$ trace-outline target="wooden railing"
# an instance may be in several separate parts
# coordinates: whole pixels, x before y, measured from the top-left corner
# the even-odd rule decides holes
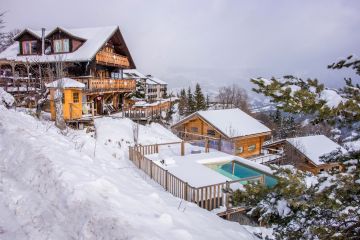
[[[94,92],[95,93],[99,92],[99,93],[115,91],[130,92],[136,89],[136,80],[132,79],[123,79],[101,78],[97,78],[93,77],[89,76],[91,77],[71,77],[74,79],[85,84],[85,92],[89,92],[90,93]]]
[[[159,144],[154,145],[150,145],[129,147],[129,158],[135,165],[149,176],[153,180],[163,187],[167,191],[176,197],[196,204],[200,207],[210,211],[226,204],[227,195],[222,189],[228,189],[231,184],[246,181],[258,181],[264,185],[264,175],[254,177],[244,178],[237,180],[224,182],[222,183],[199,187],[194,187],[185,182],[153,162],[144,155],[159,153]],[[168,144],[180,144],[178,142]]]
[[[114,66],[130,67],[130,64],[128,58],[124,56],[114,53],[103,51],[102,50],[97,53],[95,58],[97,63],[102,64]]]

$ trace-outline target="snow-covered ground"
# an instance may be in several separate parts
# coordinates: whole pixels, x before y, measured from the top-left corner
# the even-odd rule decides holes
[[[257,239],[250,231],[262,231],[261,228],[244,227],[238,224],[223,220],[212,213],[198,207],[194,204],[181,201],[165,191],[134,166],[128,159],[127,147],[133,143],[133,122],[126,119],[101,118],[96,120],[96,133],[70,130],[62,134],[52,123],[45,120],[40,121],[26,113],[8,110],[0,104],[0,239],[142,239]],[[139,142],[145,144],[177,140],[177,138],[161,126],[157,124],[139,127]]]

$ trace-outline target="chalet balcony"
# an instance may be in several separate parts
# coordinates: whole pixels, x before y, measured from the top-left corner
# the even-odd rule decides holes
[[[126,67],[126,68],[130,67],[130,63],[127,57],[117,54],[109,52],[104,51],[100,50],[96,55],[96,63],[111,66],[117,66]]]
[[[132,79],[118,79],[106,78],[84,77],[73,77],[73,80],[74,79],[85,84],[85,89],[83,90],[87,93],[101,93],[122,92],[130,92],[136,89],[136,80]]]

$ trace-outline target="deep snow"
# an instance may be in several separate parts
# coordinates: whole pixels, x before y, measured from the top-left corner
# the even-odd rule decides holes
[[[141,239],[257,239],[248,231],[259,231],[259,228],[254,229],[223,220],[212,213],[176,198],[166,192],[135,167],[127,158],[127,148],[133,141],[131,120],[103,118],[96,121],[97,130],[94,138],[82,131],[71,130],[61,135],[51,122],[38,120],[28,114],[7,109],[0,105],[0,217],[0,239]],[[177,138],[160,126],[153,125],[140,128],[139,141],[144,143],[173,140]]]

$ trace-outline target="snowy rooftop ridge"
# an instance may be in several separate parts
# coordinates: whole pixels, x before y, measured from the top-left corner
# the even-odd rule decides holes
[[[142,73],[135,69],[124,69],[123,72],[126,78],[144,79],[146,80],[146,84],[156,85],[159,84],[163,85],[167,85],[168,84],[164,81],[151,75],[146,75]]]
[[[3,59],[19,61],[27,62],[25,61],[49,62],[60,61],[58,60],[67,61],[84,61],[84,62],[92,60],[95,55],[105,43],[119,28],[118,26],[108,26],[106,27],[80,28],[66,29],[68,28],[60,28],[68,33],[73,36],[86,40],[79,49],[73,52],[61,54],[46,55],[36,55],[18,56],[19,52],[19,44],[20,43],[16,42],[0,53],[0,59]],[[41,37],[41,31],[30,29],[27,28],[20,33],[27,31],[38,37]],[[53,29],[45,32],[46,35],[60,27],[57,27]]]
[[[55,88],[59,87],[66,88],[85,88],[85,84],[82,83],[70,78],[63,78],[56,80],[47,84],[46,85],[47,88]]]
[[[135,69],[124,69],[123,71],[124,75],[127,75],[124,77],[133,78],[131,79],[136,78],[141,79],[141,78],[143,79],[148,78],[146,76],[137,70]]]
[[[271,131],[270,129],[251,116],[241,110],[237,108],[231,109],[209,110],[203,111],[199,111],[195,113],[190,115],[181,121],[179,123],[191,118],[195,115],[198,115],[210,124],[216,128],[229,138],[233,138],[262,133],[267,133]]]
[[[321,161],[320,157],[325,154],[329,153],[336,150],[340,148],[342,152],[346,153],[346,150],[336,143],[327,137],[323,135],[313,135],[315,136],[310,136],[291,138],[286,139],[287,141],[299,151],[301,152],[314,163],[317,165],[325,164]]]

